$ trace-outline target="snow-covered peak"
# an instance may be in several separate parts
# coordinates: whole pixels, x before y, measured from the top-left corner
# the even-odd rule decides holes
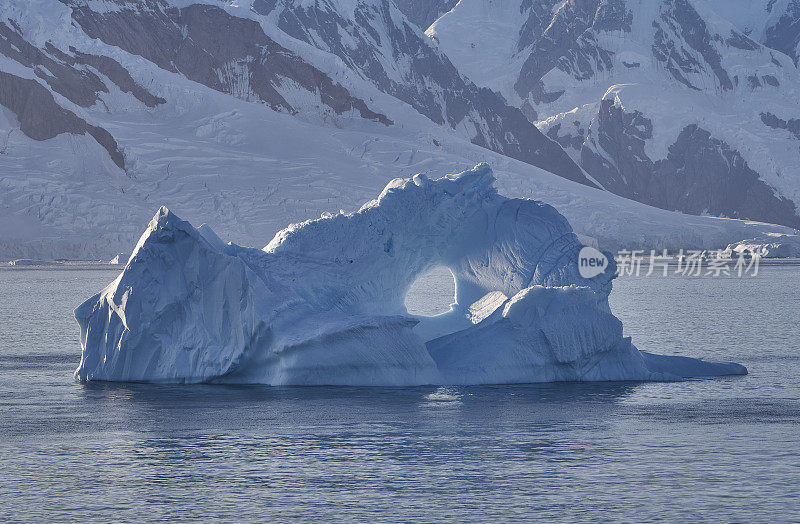
[[[800,76],[790,57],[765,45],[766,36],[742,29],[742,19],[754,16],[767,27],[793,8],[794,3],[780,2],[733,3],[698,0],[590,0],[578,2],[497,2],[475,0],[462,2],[436,22],[428,32],[468,76],[501,91],[507,99],[515,101],[547,136],[559,142],[591,178],[607,190],[661,207],[694,213],[753,218],[798,226],[800,197],[800,131],[794,132],[800,117]],[[703,148],[689,150],[689,137],[707,143]],[[482,15],[490,21],[477,24]]]
[[[389,2],[161,0],[34,0],[0,3],[0,215],[0,259],[92,258],[105,260],[128,251],[156,207],[162,203],[196,223],[206,219],[226,241],[261,242],[286,223],[341,210],[353,210],[395,178],[413,172],[452,172],[486,161],[493,165],[501,193],[549,199],[589,242],[612,247],[719,247],[767,232],[791,233],[777,226],[691,216],[659,210],[592,188],[598,186],[666,209],[791,223],[800,119],[796,110],[796,82],[790,57],[761,46],[756,51],[727,45],[728,29],[703,14],[734,90],[721,90],[717,76],[698,53],[701,73],[684,73],[700,91],[682,84],[651,54],[659,2],[614,1],[594,2],[463,0],[435,24],[436,42],[408,15],[449,5],[445,2],[410,0],[396,9]],[[514,88],[520,70],[532,55],[548,60],[539,93],[566,92],[548,102],[521,97]],[[452,48],[449,21],[468,12],[484,23],[466,24],[451,34],[477,45]],[[474,83],[473,63],[484,68],[506,98]],[[675,191],[665,191],[660,179],[676,182]],[[412,183],[427,185],[423,175]]]
[[[495,92],[480,88],[464,77],[445,54],[391,2],[380,0],[362,0],[340,4],[336,2],[320,2],[313,5],[290,0],[272,3],[253,3],[253,10],[262,15],[267,23],[273,24],[288,35],[336,56],[347,68],[379,90],[406,104],[421,115],[478,145],[546,169],[571,180],[593,185],[567,155],[526,120],[523,114]]]

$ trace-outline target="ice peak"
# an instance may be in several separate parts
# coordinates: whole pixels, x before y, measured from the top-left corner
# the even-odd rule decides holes
[[[178,226],[179,222],[184,222],[176,215],[172,212],[163,204],[157,211],[153,217],[149,225],[149,229],[154,230],[159,230],[172,229]]]

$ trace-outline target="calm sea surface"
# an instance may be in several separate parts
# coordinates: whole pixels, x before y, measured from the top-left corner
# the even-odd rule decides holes
[[[254,521],[300,519],[399,521],[487,521],[537,518],[551,521],[626,520],[799,521],[800,513],[800,265],[762,266],[757,278],[628,277],[616,281],[611,305],[640,349],[739,362],[749,367],[749,376],[677,383],[610,383],[441,388],[297,388],[76,384],[71,375],[79,360],[78,330],[70,311],[113,279],[118,268],[0,268],[0,519],[25,521],[90,519],[99,521],[203,518]],[[450,300],[453,285],[445,281],[422,286],[416,301],[417,310]]]

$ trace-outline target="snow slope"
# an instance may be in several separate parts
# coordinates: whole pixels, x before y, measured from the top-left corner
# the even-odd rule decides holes
[[[154,217],[117,280],[76,309],[83,349],[77,380],[255,383],[275,385],[391,385],[507,383],[570,380],[674,380],[689,377],[747,373],[744,366],[641,354],[622,333],[622,323],[612,315],[608,303],[614,266],[588,280],[580,277],[577,258],[582,246],[565,218],[550,206],[533,200],[511,199],[497,194],[489,165],[482,164],[469,171],[432,181],[423,175],[391,181],[376,199],[365,204],[357,211],[304,222],[279,231],[263,251],[223,243],[207,226],[196,229],[163,207]],[[450,312],[424,321],[448,326],[441,336],[423,338],[415,328],[423,323],[406,312],[404,298],[416,277],[441,264],[451,269],[456,283],[456,301]],[[509,298],[484,319],[472,324],[468,310],[487,295],[499,292]]]
[[[478,83],[501,91],[507,99],[520,106],[546,135],[559,142],[592,179],[609,191],[658,207],[695,214],[751,218],[798,227],[800,196],[800,75],[791,58],[759,42],[768,42],[767,31],[795,3],[685,0],[658,0],[516,1],[464,0],[435,22],[426,32],[466,75]],[[750,38],[725,16],[742,25],[747,18],[761,25],[749,27]],[[790,23],[786,38],[800,35],[799,25]]]
[[[151,111],[101,115],[103,124],[114,130],[127,153],[129,175],[111,166],[99,146],[84,137],[60,136],[40,143],[13,131],[8,153],[2,157],[3,236],[0,259],[32,258],[36,259],[71,258],[108,260],[119,252],[127,252],[138,234],[137,228],[162,202],[192,222],[207,222],[226,239],[249,246],[268,236],[287,221],[298,221],[341,209],[352,210],[391,179],[411,172],[439,172],[463,169],[480,161],[488,161],[497,173],[499,188],[503,194],[547,199],[568,217],[580,234],[596,239],[603,248],[718,247],[767,232],[792,232],[784,227],[666,212],[568,181],[545,171],[483,149],[429,127],[405,129],[353,122],[349,129],[304,122],[295,117],[235,99],[172,75],[149,71],[164,84],[158,92],[177,100]]]
[[[800,1],[796,0],[705,0],[710,6],[734,24],[743,32],[751,38],[769,47],[782,52],[793,58],[796,65],[800,56]]]
[[[0,107],[0,260],[69,258],[107,260],[128,250],[140,233],[138,229],[162,203],[193,223],[207,222],[225,239],[247,246],[261,241],[289,221],[300,221],[323,213],[354,210],[391,179],[417,172],[455,172],[484,161],[492,165],[502,194],[546,199],[570,220],[578,234],[604,248],[721,248],[742,240],[763,237],[765,233],[792,234],[792,229],[756,223],[685,215],[659,210],[569,181],[538,168],[471,143],[469,136],[431,119],[348,69],[341,58],[284,33],[248,6],[223,6],[226,13],[257,21],[265,36],[305,63],[287,74],[315,70],[337,85],[346,91],[307,90],[301,77],[292,83],[286,76],[272,102],[247,96],[244,91],[197,80],[198,68],[185,66],[170,70],[149,59],[91,37],[74,22],[69,6],[50,0],[0,4],[0,15],[9,20],[0,70],[35,83],[57,105],[86,124],[108,131],[125,161],[122,168],[112,159],[109,148],[82,128],[51,129],[52,138],[26,135],[16,112]],[[391,120],[391,125],[365,115],[355,106],[343,111],[336,100],[362,100],[368,109]],[[91,2],[97,11],[121,9],[113,2]],[[23,119],[37,129],[38,119],[23,111]],[[106,57],[120,66],[104,65],[89,57]],[[12,34],[29,43],[29,49]],[[26,53],[21,59],[14,47]]]

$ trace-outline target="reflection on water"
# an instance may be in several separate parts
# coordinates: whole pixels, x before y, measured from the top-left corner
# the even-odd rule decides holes
[[[618,383],[461,387],[380,388],[279,388],[221,385],[74,384],[70,376],[78,361],[77,330],[69,310],[116,276],[111,271],[0,271],[0,519],[35,520],[82,518],[125,520],[180,518],[265,520],[308,519],[432,521],[481,521],[538,518],[555,521],[618,520],[762,520],[766,514],[778,521],[800,516],[794,487],[800,484],[800,463],[796,451],[800,406],[798,385],[798,267],[778,267],[762,271],[760,285],[662,279],[624,279],[617,282],[611,304],[636,344],[649,350],[739,361],[750,368],[750,376],[665,384]]]
[[[461,404],[461,399],[462,395],[456,387],[437,387],[434,391],[428,394],[423,398],[427,401],[427,405],[437,406],[457,404]]]

